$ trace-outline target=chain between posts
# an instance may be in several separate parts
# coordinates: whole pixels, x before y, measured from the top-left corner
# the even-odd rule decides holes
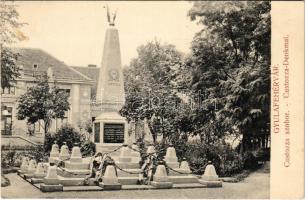
[[[105,153],[105,155],[107,155],[115,152],[122,148],[124,145],[122,145],[112,151]]]
[[[108,158],[109,158],[114,162],[114,166],[118,169],[126,173],[131,174],[144,174],[144,172],[143,171],[139,172],[130,172],[125,170],[120,167],[115,163],[113,158],[110,156],[108,155],[110,154],[117,151],[123,147],[125,145],[122,145],[120,146],[114,150],[104,154],[105,155],[106,155],[105,159]],[[206,167],[204,165],[202,168],[195,170],[192,168],[190,168],[194,171],[186,173],[178,171],[174,169],[168,165],[167,165],[165,161],[165,166],[170,170],[180,174],[192,174],[195,172],[201,171],[201,170]],[[70,172],[66,170],[62,167],[60,165],[65,161],[69,160],[69,158],[62,160],[57,164],[57,167],[64,171],[73,175],[78,175],[78,174],[71,172]],[[155,158],[158,156],[154,155],[166,150],[161,150],[161,151],[149,153],[142,153],[145,155],[142,157],[147,157],[151,156]],[[127,147],[132,150],[137,152],[141,153],[139,150],[135,149],[128,145]],[[88,157],[90,157],[89,155]],[[87,158],[86,156],[85,158]],[[100,170],[102,170],[101,168]]]
[[[192,172],[186,172],[188,173],[184,172],[180,172],[172,168],[168,165],[167,165],[165,161],[165,166],[170,170],[176,172],[180,174],[192,174]]]
[[[144,172],[143,171],[139,172],[130,172],[125,170],[121,168],[115,163],[114,162],[114,166],[118,169],[126,173],[131,174],[143,174]]]

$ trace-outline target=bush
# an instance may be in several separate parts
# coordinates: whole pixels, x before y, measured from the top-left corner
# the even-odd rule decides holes
[[[14,166],[15,158],[16,151],[12,150],[8,151],[1,151],[1,168],[9,168],[13,166]]]
[[[38,146],[34,146],[28,147],[27,148],[23,150],[19,150],[22,149],[18,146],[11,146],[7,149],[9,150],[1,150],[1,167],[4,168],[20,167],[20,166],[22,162],[22,158],[25,156],[29,157],[30,159],[34,159],[38,162],[45,162],[47,157],[44,153],[42,144]]]
[[[244,169],[246,169],[253,170],[258,168],[258,160],[254,155],[252,152],[245,152],[244,157]]]
[[[44,147],[46,152],[50,152],[52,147],[52,146],[55,142],[56,141],[59,146],[59,147],[63,145],[63,142],[67,142],[66,143],[70,150],[71,150],[75,143],[79,143],[80,144],[82,140],[81,136],[73,127],[69,125],[65,125],[56,132],[55,134],[49,133],[46,134],[45,139]]]
[[[75,143],[76,143],[80,144],[81,150],[83,156],[89,156],[93,155],[96,151],[95,144],[87,139],[84,135],[79,133],[76,129],[69,125],[65,125],[54,134],[49,134],[51,133],[46,134],[44,148],[45,152],[48,153],[51,151],[52,146],[55,142],[55,140],[60,148],[63,144],[65,141],[70,151],[71,151]]]
[[[266,148],[268,149],[259,149],[258,151],[254,152],[254,156],[256,157],[258,161],[264,161],[262,162],[269,161],[270,161],[270,148]]]
[[[216,171],[219,176],[231,176],[242,171],[244,166],[242,157],[233,149],[229,145],[221,143],[210,144],[198,143],[188,143],[182,140],[178,140],[174,142],[174,144],[179,162],[184,156],[188,162],[193,172],[193,173],[201,175],[204,171],[208,161],[211,161],[215,167]]]

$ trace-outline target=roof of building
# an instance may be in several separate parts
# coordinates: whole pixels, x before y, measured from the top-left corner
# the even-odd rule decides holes
[[[99,72],[100,68],[94,67],[84,67],[76,66],[72,66],[72,68],[73,68],[81,73],[85,75],[96,82],[97,84],[99,76]]]
[[[88,81],[92,82],[92,79],[83,74],[77,70],[67,65],[53,56],[43,50],[34,48],[11,48],[12,51],[19,54],[17,62],[17,66],[23,66],[23,72],[25,76],[33,76],[34,73],[38,74],[39,73],[47,72],[48,68],[52,67],[53,74],[56,80],[79,81],[84,82],[88,82]],[[35,70],[34,65],[38,66]]]

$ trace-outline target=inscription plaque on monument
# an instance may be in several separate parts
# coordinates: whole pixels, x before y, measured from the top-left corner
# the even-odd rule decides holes
[[[124,124],[104,123],[104,143],[124,143]]]

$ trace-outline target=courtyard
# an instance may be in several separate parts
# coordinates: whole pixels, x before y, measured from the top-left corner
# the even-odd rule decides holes
[[[131,198],[144,199],[142,198],[151,199],[162,199],[166,198],[179,199],[191,199],[195,198],[206,199],[214,198],[221,199],[236,199],[234,198],[243,199],[253,198],[258,199],[265,199],[269,198],[269,183],[270,173],[267,173],[262,170],[258,170],[242,181],[237,183],[229,183],[223,182],[223,187],[221,188],[177,189],[149,190],[129,190],[111,191],[107,191],[69,192],[60,192],[44,193],[34,187],[29,183],[25,181],[14,173],[6,175],[11,181],[11,185],[6,187],[1,187],[1,194],[2,198],[71,198],[69,199],[78,198],[85,198],[126,199]]]
[[[34,48],[12,47],[8,44],[4,44],[3,60],[8,68],[17,68],[12,72],[13,78],[3,85],[2,110],[2,132],[3,136],[1,156],[1,164],[3,171],[18,168],[18,174],[12,173],[5,175],[11,184],[1,189],[3,198],[181,198],[269,198],[269,165],[261,166],[270,160],[270,92],[269,88],[270,74],[269,67],[270,55],[261,49],[270,49],[270,3],[266,2],[251,3],[251,2],[228,4],[224,2],[211,10],[213,3],[195,2],[183,7],[181,21],[187,20],[186,25],[196,22],[203,22],[188,37],[184,50],[176,49],[176,42],[181,40],[180,36],[170,43],[151,37],[148,33],[146,41],[125,45],[127,33],[122,25],[130,22],[122,20],[134,15],[129,6],[129,12],[121,11],[117,20],[117,9],[104,5],[105,10],[95,11],[105,15],[99,27],[104,34],[104,41],[99,34],[91,37],[101,51],[96,53],[99,58],[100,66],[91,60],[87,60],[88,65],[77,62],[75,54],[87,59],[89,55],[75,52],[71,63],[58,59],[62,56],[44,51],[50,46],[39,45]],[[14,5],[4,11],[8,15],[20,12],[22,17],[27,5],[18,10]],[[166,24],[163,18],[158,20],[169,30],[180,30],[183,26],[171,27],[172,23]],[[148,9],[147,5],[129,4],[135,9]],[[126,59],[124,54],[135,49],[135,55]],[[133,34],[139,35],[143,33],[130,27]],[[35,34],[28,32],[29,37],[36,39]],[[38,9],[41,4],[33,4],[33,9]],[[231,21],[236,23],[237,31],[231,25]],[[266,24],[265,31],[260,30],[262,24]],[[173,10],[172,5],[168,5],[169,13]],[[214,23],[227,25],[214,27]],[[162,31],[154,28],[154,34]],[[94,45],[90,43],[89,50],[93,49]],[[58,8],[64,8],[62,4],[57,4]],[[14,29],[13,22],[7,21]],[[78,13],[74,8],[70,13]],[[89,8],[85,13],[93,13]],[[262,12],[252,12],[258,8]],[[149,20],[156,18],[150,14]],[[18,42],[26,41],[26,36]],[[250,48],[245,48],[243,43],[247,44]],[[44,42],[48,35],[42,37]],[[84,24],[90,22],[89,17]],[[30,20],[29,24],[36,25]],[[251,33],[257,29],[258,33]],[[228,13],[227,6],[231,8]]]

